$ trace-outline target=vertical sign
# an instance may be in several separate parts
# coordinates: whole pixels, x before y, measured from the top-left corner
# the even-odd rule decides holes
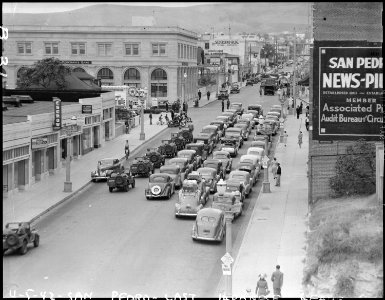
[[[55,97],[53,97],[54,109],[54,120],[53,129],[56,130],[60,130],[62,127],[62,112],[61,101],[59,98]]]
[[[338,41],[315,41],[314,50],[314,64],[313,83],[314,99],[313,122],[314,126],[313,135],[313,140],[355,140],[362,138],[369,140],[380,140],[383,121],[383,66],[382,49],[379,44],[356,41],[344,42]]]

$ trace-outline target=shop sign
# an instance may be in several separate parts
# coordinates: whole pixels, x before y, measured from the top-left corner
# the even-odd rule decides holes
[[[61,101],[59,98],[55,97],[53,98],[54,108],[54,121],[53,128],[54,130],[58,130],[62,128],[62,112]]]
[[[82,114],[92,114],[92,105],[82,105]]]
[[[71,136],[72,135],[76,133],[81,131],[81,126],[76,124],[72,124],[74,125],[68,125],[61,129],[60,132],[60,136],[69,135]]]
[[[61,63],[66,64],[92,64],[92,61],[78,61],[64,60],[66,61],[61,61]]]
[[[239,45],[239,41],[235,40],[217,40],[213,42],[214,45],[223,46],[235,46]]]
[[[48,145],[48,137],[46,136],[42,137],[34,138],[31,139],[31,148],[32,150],[46,148]]]
[[[314,59],[313,88],[314,102],[313,119],[314,123],[313,140],[352,140],[363,139],[375,141],[381,139],[381,127],[383,123],[383,62],[381,45],[362,41],[315,41],[314,48]]]

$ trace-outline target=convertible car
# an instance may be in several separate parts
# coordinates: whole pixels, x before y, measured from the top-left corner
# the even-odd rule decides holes
[[[159,198],[165,198],[170,199],[172,194],[174,194],[175,190],[175,184],[173,179],[170,175],[157,173],[158,174],[153,174],[149,177],[149,181],[148,186],[145,190],[145,195],[148,200],[150,199]]]
[[[194,223],[192,231],[192,240],[198,240],[213,241],[222,242],[225,237],[226,228],[224,214],[223,210],[212,208],[206,208],[199,210],[198,214]]]

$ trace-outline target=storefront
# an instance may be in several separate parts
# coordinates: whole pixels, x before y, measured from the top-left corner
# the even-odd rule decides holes
[[[82,155],[81,139],[82,137],[82,130],[81,126],[77,125],[67,125],[69,126],[64,126],[60,131],[60,151],[61,155],[60,159],[62,162],[62,164],[64,164],[67,157],[68,151],[67,147],[68,139],[72,140],[71,141],[70,148],[70,155],[75,159]]]
[[[32,162],[32,171],[31,175],[33,181],[40,181],[44,177],[54,174],[54,171],[57,167],[57,158],[58,136],[57,132],[52,134],[38,137],[31,138]]]
[[[4,151],[3,152],[3,195],[6,196],[8,192],[20,190],[24,190],[29,182],[29,174],[28,170],[29,162],[29,145],[27,145]]]

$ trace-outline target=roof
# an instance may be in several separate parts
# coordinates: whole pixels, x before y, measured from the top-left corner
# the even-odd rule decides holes
[[[203,215],[204,216],[214,216],[218,217],[223,214],[223,211],[219,209],[211,208],[204,208],[200,210],[199,210],[197,214],[197,218]]]
[[[181,161],[185,162],[189,160],[188,159],[184,157],[173,157],[175,158],[171,158],[168,162],[168,163],[173,162]]]
[[[248,172],[239,170],[233,170],[235,171],[231,171],[230,175],[231,177],[231,174],[239,174],[246,175],[250,175]]]
[[[154,174],[151,174],[149,178],[150,180],[155,177],[168,177],[166,178],[170,177],[169,174],[165,173],[158,173]]]
[[[36,115],[54,112],[54,102],[38,101],[33,102],[35,103],[23,103],[21,107],[7,107],[8,109],[7,111],[3,111],[3,125],[6,124],[18,123],[27,121],[27,115]],[[62,102],[62,105],[72,105],[77,104],[72,102]]]
[[[171,165],[167,165],[161,166],[160,171],[164,170],[173,169],[177,169],[181,168],[179,166],[174,164],[169,164]]]
[[[197,170],[198,172],[205,171],[209,171],[214,173],[215,171],[215,174],[217,170],[213,168],[207,167],[202,167]]]

